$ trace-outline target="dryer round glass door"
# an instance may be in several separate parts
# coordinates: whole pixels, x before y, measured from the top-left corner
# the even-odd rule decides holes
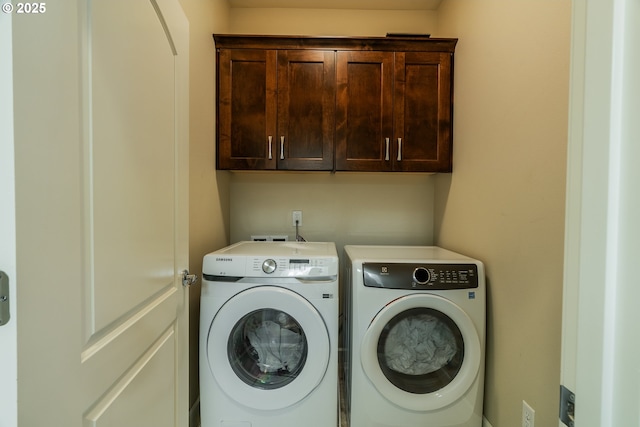
[[[209,367],[219,387],[235,401],[247,407],[263,410],[281,409],[292,405],[303,399],[316,388],[325,375],[329,362],[330,349],[329,334],[321,315],[311,303],[300,295],[287,289],[275,286],[258,286],[241,292],[227,301],[216,314],[211,324],[207,339],[207,356]]]
[[[477,376],[480,365],[481,346],[476,330],[469,316],[456,304],[440,296],[424,294],[412,294],[395,300],[383,308],[372,321],[364,337],[361,355],[363,369],[378,391],[390,401],[404,408],[418,411],[435,410],[453,403],[465,394]]]

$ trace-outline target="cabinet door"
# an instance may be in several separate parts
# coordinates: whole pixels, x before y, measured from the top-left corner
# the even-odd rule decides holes
[[[395,57],[394,135],[393,148],[395,152],[392,158],[394,164],[393,169],[399,171],[450,172],[452,167],[451,159],[452,141],[452,54],[436,52],[396,52]]]
[[[294,50],[278,51],[278,78],[277,147],[278,169],[299,170],[332,170],[334,153],[335,81],[335,51]]]
[[[336,72],[337,90],[336,115],[336,169],[356,171],[385,171],[392,169],[391,154],[387,155],[393,135],[393,81],[394,77],[393,62],[393,52],[355,51],[338,51],[337,56]]]
[[[276,169],[276,163],[276,79],[276,50],[220,49],[218,55],[218,105],[217,116],[218,120],[217,133],[218,142],[217,163],[218,169]],[[273,142],[269,143],[270,136]]]

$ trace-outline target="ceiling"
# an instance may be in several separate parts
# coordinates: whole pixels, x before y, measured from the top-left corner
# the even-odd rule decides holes
[[[436,10],[439,6],[442,0],[228,0],[229,4],[232,8],[301,8],[324,9],[353,9],[376,10]]]

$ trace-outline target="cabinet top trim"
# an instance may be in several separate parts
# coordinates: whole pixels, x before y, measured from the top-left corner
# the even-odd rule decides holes
[[[395,37],[334,37],[296,36],[292,35],[284,36],[261,35],[212,34],[217,49],[225,48],[242,49],[309,49],[338,50],[413,51],[454,52],[458,38]]]

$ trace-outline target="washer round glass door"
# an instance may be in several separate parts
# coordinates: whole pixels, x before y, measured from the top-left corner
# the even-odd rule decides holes
[[[228,300],[220,309],[212,321],[207,340],[207,355],[209,366],[220,387],[233,399],[239,403],[252,408],[264,410],[281,409],[292,405],[303,399],[316,388],[324,376],[329,363],[330,345],[328,331],[321,315],[311,303],[300,295],[287,289],[275,286],[257,286],[243,291]]]
[[[433,294],[412,294],[395,300],[384,307],[372,321],[364,336],[361,355],[363,369],[378,391],[390,401],[404,408],[417,411],[435,410],[453,403],[467,391],[478,374],[481,358],[481,346],[473,322],[461,308],[451,301]]]

